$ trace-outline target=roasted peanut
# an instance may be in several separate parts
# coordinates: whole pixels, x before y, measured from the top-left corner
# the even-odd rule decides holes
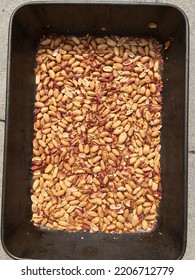
[[[160,142],[162,119],[161,115],[162,107],[162,80],[160,72],[162,68],[161,45],[153,39],[112,36],[96,37],[88,35],[82,37],[70,36],[55,36],[51,35],[42,37],[36,58],[37,64],[35,71],[35,77],[36,91],[35,96],[33,154],[31,170],[33,179],[31,191],[32,211],[32,221],[34,225],[56,230],[101,232],[110,233],[136,232],[140,230],[150,231],[157,221],[158,207],[161,200],[161,187]]]

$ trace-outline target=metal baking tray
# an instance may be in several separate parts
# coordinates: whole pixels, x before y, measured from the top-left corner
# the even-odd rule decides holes
[[[189,31],[187,18],[183,11],[175,6],[159,4],[137,4],[116,2],[86,3],[75,2],[68,3],[43,1],[28,3],[17,8],[11,16],[9,30],[9,44],[7,74],[7,88],[4,163],[3,180],[2,227],[1,237],[3,246],[8,255],[16,259],[181,259],[184,253],[186,245],[187,213],[187,160],[188,122],[188,63]],[[169,40],[172,44],[164,53],[163,88],[163,127],[161,133],[161,158],[163,198],[160,206],[157,226],[150,232],[122,234],[86,233],[81,232],[73,233],[42,229],[32,225],[31,218],[30,190],[32,183],[32,176],[30,171],[32,154],[32,150],[35,86],[34,78],[35,58],[38,42],[43,35],[47,35],[53,33],[67,35],[74,34],[78,36],[87,34],[98,35],[111,35],[145,37],[153,37],[163,44]],[[151,22],[156,24],[158,28],[148,28]]]

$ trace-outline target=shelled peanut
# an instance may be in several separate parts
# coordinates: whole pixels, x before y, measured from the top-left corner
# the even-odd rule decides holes
[[[162,80],[160,72],[162,66],[161,45],[153,39],[134,38],[113,36],[107,37],[95,37],[87,35],[83,37],[65,36],[56,37],[52,36],[42,38],[36,57],[37,65],[35,70],[36,86],[34,123],[33,157],[32,161],[33,183],[31,191],[32,209],[32,220],[35,226],[43,226],[56,230],[101,232],[112,233],[136,232],[140,230],[148,231],[154,227],[157,221],[159,203],[161,199],[160,132],[162,125],[161,111],[162,107]]]

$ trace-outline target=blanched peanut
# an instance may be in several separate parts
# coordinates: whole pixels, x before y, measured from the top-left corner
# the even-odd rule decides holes
[[[157,222],[158,206],[161,200],[160,131],[162,127],[162,119],[161,115],[162,107],[162,80],[160,72],[162,67],[161,45],[153,39],[148,39],[112,36],[96,37],[88,35],[82,37],[68,36],[69,37],[51,35],[42,39],[36,56],[37,66],[35,70],[35,82],[36,86],[34,118],[34,130],[32,166],[33,182],[31,190],[32,212],[32,220],[35,226],[56,230],[73,232],[82,230],[92,232],[116,233],[146,231],[150,231]]]

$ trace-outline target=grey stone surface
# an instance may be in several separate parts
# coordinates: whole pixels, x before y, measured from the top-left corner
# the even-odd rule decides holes
[[[0,124],[0,182],[2,182],[2,178],[3,164],[3,157],[4,141],[4,122],[1,121]],[[9,258],[5,252],[4,251],[1,245],[0,247],[0,259],[9,259]],[[0,190],[0,216],[1,214],[1,206],[2,192],[0,188]],[[1,228],[1,223],[0,225],[0,230]]]
[[[189,20],[190,28],[190,81],[189,85],[190,89],[189,100],[189,177],[188,200],[188,225],[187,246],[185,254],[183,259],[195,260],[195,189],[194,191],[195,173],[194,171],[195,167],[195,121],[194,123],[195,115],[195,96],[193,93],[195,90],[195,84],[193,76],[195,72],[195,4],[195,0],[171,0],[151,1],[143,0],[136,2],[142,3],[149,2],[168,3],[173,4],[179,7],[184,11],[187,16]],[[8,32],[9,20],[11,15],[15,8],[24,3],[29,2],[25,0],[0,0],[0,32],[1,36],[0,45],[0,136],[1,134],[0,141],[0,205],[1,203],[1,189],[3,157],[4,135],[4,126],[5,112],[6,81],[7,59],[7,50]],[[4,260],[9,258],[5,252],[0,243],[0,259]],[[137,1],[128,1],[131,2],[135,2]],[[1,210],[1,204],[0,207]]]

